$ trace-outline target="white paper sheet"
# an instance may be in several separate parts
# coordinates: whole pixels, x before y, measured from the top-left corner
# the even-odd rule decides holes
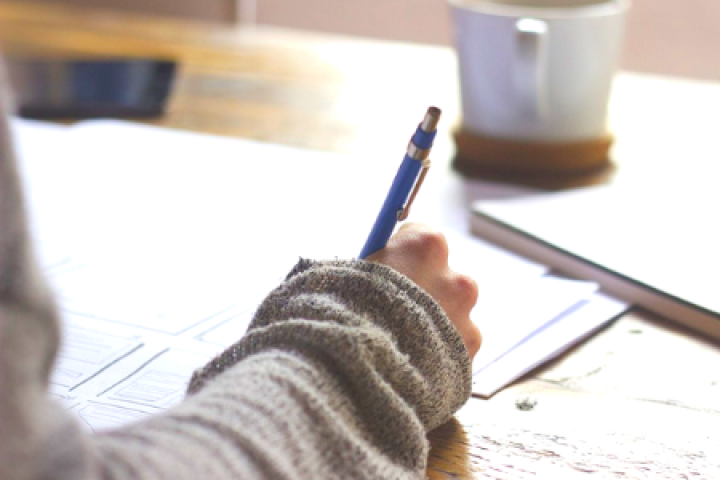
[[[539,365],[546,359],[553,358],[600,328],[610,320],[623,313],[627,308],[627,304],[600,293],[595,293],[566,315],[561,315],[509,350],[501,357],[483,368],[474,369],[473,382],[473,393],[483,397],[490,397],[506,385]]]
[[[579,304],[588,300],[597,289],[597,285],[591,282],[581,282],[546,276],[529,279],[518,279],[510,283],[497,283],[486,286],[483,290],[484,294],[470,316],[482,331],[484,344],[474,359],[473,371],[481,370],[533,335],[555,319],[571,311]]]
[[[51,394],[76,413],[89,428],[98,430],[141,418],[178,402],[193,371],[243,335],[258,304],[281,280],[301,255],[312,258],[347,258],[357,256],[397,167],[366,159],[361,169],[357,158],[111,121],[84,122],[70,128],[18,120],[14,124],[32,216],[32,228],[42,265],[59,298],[65,327],[65,342],[51,383]],[[411,213],[412,220],[426,222],[446,231],[451,249],[451,267],[474,276],[481,288],[480,302],[472,317],[485,333],[485,343],[476,363],[478,391],[494,391],[617,314],[603,311],[587,323],[578,323],[572,307],[594,298],[595,285],[550,277],[547,268],[505,251],[467,234],[468,200],[464,182],[448,171],[432,171]],[[574,325],[555,335],[559,325]]]

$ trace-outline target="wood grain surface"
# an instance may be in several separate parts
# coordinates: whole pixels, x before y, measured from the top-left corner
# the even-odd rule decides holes
[[[228,27],[75,8],[8,2],[0,4],[0,40],[6,55],[62,56],[156,56],[180,60],[181,71],[168,115],[150,122],[173,128],[240,137],[329,151],[373,155],[380,151],[399,151],[406,145],[407,125],[415,123],[427,104],[443,104],[445,117],[456,124],[459,116],[454,53],[446,48],[374,41],[263,28]],[[720,479],[720,347],[715,343],[636,309],[550,364],[537,369],[489,400],[473,398],[452,421],[428,435],[433,446],[427,471],[430,479],[469,478],[518,479],[613,478]],[[647,178],[648,173],[677,175],[677,167],[668,159],[690,152],[699,164],[719,151],[705,148],[719,123],[694,129],[692,141],[679,140],[663,145],[648,140],[682,135],[683,117],[717,119],[720,103],[720,86],[628,76],[621,78],[612,109],[616,137],[615,154],[623,178]],[[449,132],[437,141],[436,158],[452,158],[453,147]],[[665,96],[663,107],[653,112],[659,94]]]

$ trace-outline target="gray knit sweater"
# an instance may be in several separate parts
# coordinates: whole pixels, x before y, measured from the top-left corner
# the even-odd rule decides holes
[[[80,427],[73,416],[47,397],[48,380],[59,344],[57,312],[52,298],[35,267],[25,225],[21,191],[0,100],[0,480],[51,479],[156,479],[415,478],[424,476],[428,447],[424,433],[449,419],[470,395],[470,361],[462,340],[438,305],[411,281],[388,267],[360,261],[300,262],[283,283],[263,301],[244,337],[193,376],[186,399],[166,412],[119,429],[92,435]]]

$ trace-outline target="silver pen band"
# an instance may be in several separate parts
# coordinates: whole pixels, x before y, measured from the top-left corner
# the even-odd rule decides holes
[[[428,158],[430,154],[431,148],[425,149],[420,149],[411,141],[408,146],[407,151],[407,155],[411,158],[420,161],[424,163]]]

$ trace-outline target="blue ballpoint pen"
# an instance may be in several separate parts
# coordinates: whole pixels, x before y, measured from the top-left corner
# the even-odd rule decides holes
[[[407,218],[410,207],[422,183],[430,165],[429,156],[441,112],[438,107],[430,107],[423,120],[418,126],[408,145],[407,152],[393,182],[371,231],[361,252],[359,258],[363,259],[385,247],[394,230],[396,223]]]

